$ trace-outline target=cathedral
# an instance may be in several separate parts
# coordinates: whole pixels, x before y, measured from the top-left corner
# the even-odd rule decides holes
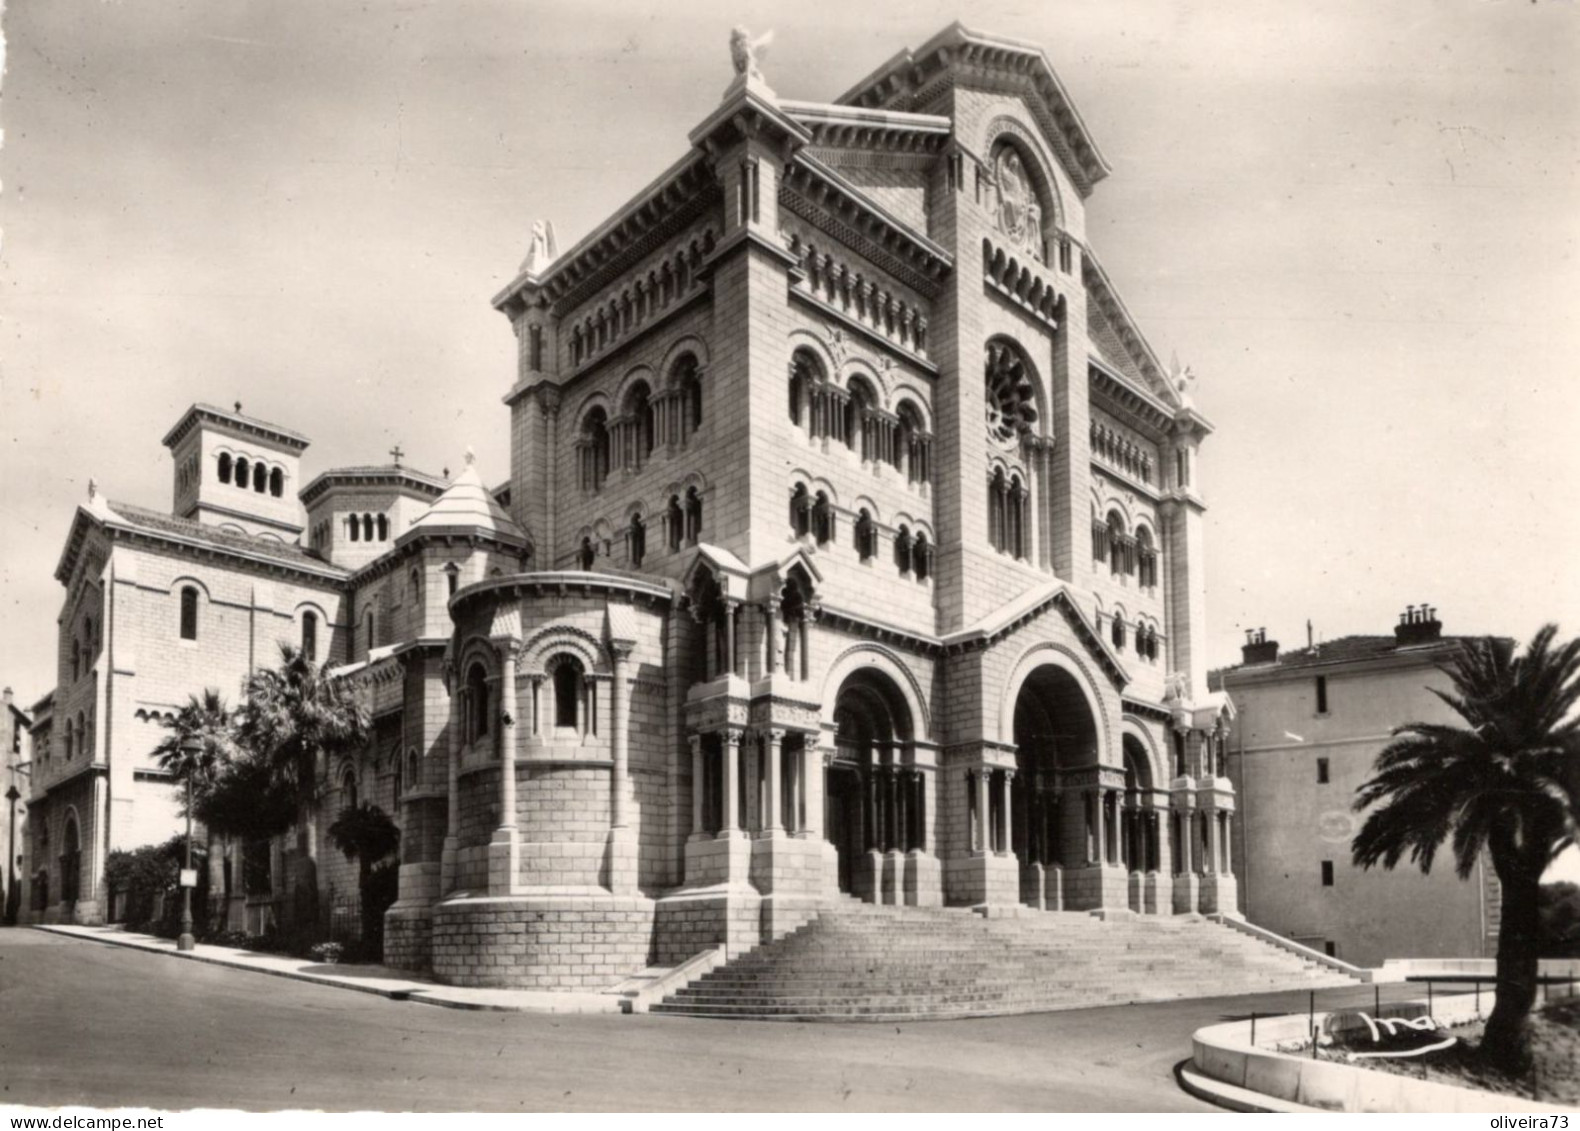
[[[749,37],[736,33],[733,81],[661,175],[566,251],[540,223],[519,274],[492,301],[517,341],[516,373],[501,378],[511,434],[509,480],[488,485],[470,461],[451,476],[391,464],[334,469],[298,485],[305,436],[234,410],[197,404],[164,437],[175,467],[171,514],[92,498],[78,511],[57,574],[66,589],[49,763],[35,770],[32,874],[40,917],[103,920],[102,856],[175,831],[174,791],[148,759],[163,717],[205,685],[233,686],[289,640],[360,688],[375,720],[368,750],[324,768],[320,825],[349,800],[375,798],[401,825],[399,899],[386,916],[385,962],[456,985],[591,988],[716,947],[734,955],[795,930],[833,900],[1032,914],[1035,909],[1163,916],[1236,909],[1224,743],[1228,701],[1206,687],[1203,514],[1196,455],[1213,427],[1192,402],[1190,373],[1159,362],[1088,240],[1084,207],[1110,167],[1040,48],[954,25],[885,63],[830,103],[780,99],[763,75]],[[225,861],[234,922],[256,930],[306,860],[329,908],[356,891],[353,870],[310,828]]]

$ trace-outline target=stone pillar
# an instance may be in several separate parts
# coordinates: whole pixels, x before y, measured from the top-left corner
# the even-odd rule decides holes
[[[441,895],[447,895],[457,887],[457,857],[459,846],[458,837],[460,822],[459,782],[461,759],[461,714],[456,708],[458,694],[450,696],[451,708],[445,731],[447,754],[447,822],[441,854]],[[452,678],[460,680],[460,673],[454,673]]]
[[[766,671],[770,676],[777,673],[779,666],[778,600],[770,599],[763,602],[765,662]]]
[[[611,829],[622,829],[628,827],[629,763],[628,735],[629,731],[629,692],[626,676],[627,663],[633,647],[628,641],[610,641],[609,651],[612,674],[610,702],[612,720],[611,737],[613,764],[613,794],[611,800]]]
[[[500,779],[498,800],[500,819],[489,846],[489,891],[491,895],[511,894],[518,885],[520,845],[517,823],[515,758],[516,754],[516,669],[515,640],[506,640],[502,646],[498,723]]]
[[[736,617],[738,602],[727,599],[724,603],[725,621],[724,625],[725,641],[725,674],[738,675],[736,632]]]
[[[990,854],[990,818],[989,814],[990,798],[989,771],[984,767],[976,772],[976,810],[978,818],[975,851],[984,856]]]
[[[608,838],[609,850],[609,881],[611,891],[617,894],[634,894],[637,890],[638,855],[635,829],[631,827],[629,810],[631,789],[629,769],[629,690],[627,682],[628,661],[634,644],[627,640],[610,640],[609,647],[612,676],[610,695],[611,723],[612,771],[611,826]]]
[[[1100,865],[1106,861],[1106,843],[1104,791],[1099,787],[1089,792],[1090,803],[1093,814],[1095,841],[1095,853],[1091,854],[1095,859],[1089,861]]]
[[[740,807],[740,767],[742,730],[732,728],[723,732],[722,762],[723,814],[719,836],[730,838],[742,837]]]
[[[691,838],[695,839],[706,835],[705,824],[705,782],[703,740],[701,735],[693,734],[688,739],[691,751],[692,773],[692,819]]]
[[[763,831],[772,837],[784,835],[782,784],[782,744],[785,732],[776,728],[766,731],[767,744],[767,762],[764,793],[765,813],[761,824]]]
[[[1232,835],[1224,835],[1230,831],[1226,828],[1220,828],[1220,834],[1224,864],[1223,872],[1227,875],[1233,875],[1232,846]],[[1231,820],[1229,816],[1223,815],[1220,819],[1221,825],[1227,826]]]
[[[1013,849],[1012,830],[1012,784],[1014,776],[1014,770],[1006,769],[1002,771],[1000,836],[996,850],[1002,855],[1010,855]]]

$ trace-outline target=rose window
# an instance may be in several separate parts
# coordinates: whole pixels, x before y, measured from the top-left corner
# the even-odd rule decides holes
[[[1034,384],[1024,361],[1015,350],[1002,343],[990,342],[987,347],[985,388],[986,420],[989,436],[999,445],[1012,446],[1020,436],[1031,431],[1037,419]]]

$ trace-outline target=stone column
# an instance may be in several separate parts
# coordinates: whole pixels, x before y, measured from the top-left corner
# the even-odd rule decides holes
[[[461,760],[461,714],[457,709],[458,691],[450,696],[451,708],[445,730],[447,753],[447,822],[441,854],[441,895],[446,895],[457,888],[456,875],[460,820],[459,780]],[[452,678],[459,681],[460,673],[452,673]]]
[[[1014,776],[1014,770],[1004,769],[1002,773],[1000,839],[997,851],[1005,855],[1011,854],[1013,849],[1012,828],[1012,784]]]
[[[1094,814],[1095,846],[1095,863],[1104,864],[1107,858],[1105,799],[1103,790],[1099,787],[1094,789],[1089,793]]]
[[[764,797],[766,811],[761,824],[763,830],[771,837],[784,835],[782,784],[782,744],[785,734],[784,730],[775,728],[766,731],[767,745],[767,761]]]
[[[1233,875],[1232,856],[1232,835],[1228,835],[1233,831],[1228,828],[1233,818],[1226,814],[1221,817],[1221,823],[1224,827],[1220,829],[1224,866],[1223,870],[1226,875]]]
[[[506,640],[502,646],[498,723],[500,779],[498,800],[500,819],[489,847],[489,892],[494,895],[509,894],[519,885],[519,831],[517,826],[515,758],[516,754],[516,669],[515,640]]]
[[[741,836],[739,791],[740,787],[740,765],[742,730],[732,728],[723,732],[722,762],[723,816],[719,837],[734,838]]]
[[[613,794],[611,801],[611,828],[622,829],[628,827],[629,761],[628,735],[629,731],[629,698],[626,674],[626,668],[633,646],[629,641],[610,641],[609,651],[612,674],[610,702],[612,720]]]
[[[976,771],[976,794],[978,821],[978,832],[976,850],[982,855],[987,855],[991,852],[990,843],[991,824],[989,812],[990,804],[990,790],[989,772],[985,766]]]
[[[773,599],[763,601],[765,664],[766,671],[770,676],[776,674],[779,668],[778,601]]]
[[[724,604],[725,621],[724,625],[725,639],[725,674],[739,675],[737,660],[736,625],[737,601],[727,599]]]
[[[691,751],[692,773],[692,820],[691,837],[694,839],[705,835],[705,784],[703,744],[702,736],[693,733],[688,739]]]
[[[627,640],[610,640],[609,647],[612,676],[610,695],[611,723],[611,742],[613,759],[611,813],[611,826],[609,834],[610,888],[615,894],[634,894],[637,889],[638,857],[635,829],[631,827],[629,810],[631,789],[629,769],[629,690],[627,682],[628,662],[634,643]]]

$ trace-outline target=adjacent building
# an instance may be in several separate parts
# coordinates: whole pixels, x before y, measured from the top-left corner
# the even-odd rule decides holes
[[[5,687],[0,705],[0,792],[4,799],[4,821],[0,823],[0,845],[4,845],[4,863],[0,870],[0,921],[8,925],[17,921],[25,886],[26,805],[28,768],[22,741],[31,729],[32,719],[15,704],[13,688]]]
[[[1394,870],[1361,870],[1351,863],[1350,842],[1365,817],[1352,809],[1357,788],[1372,775],[1374,762],[1398,726],[1408,722],[1456,724],[1463,721],[1430,690],[1452,688],[1439,666],[1453,658],[1462,638],[1444,635],[1435,608],[1409,606],[1390,635],[1348,636],[1283,653],[1262,629],[1250,634],[1240,665],[1214,674],[1214,683],[1232,698],[1235,716],[1228,738],[1227,759],[1239,802],[1234,825],[1235,852],[1242,862],[1238,895],[1247,920],[1359,966],[1376,966],[1391,958],[1494,956],[1500,899],[1497,881],[1488,862],[1481,863],[1468,881],[1460,881],[1445,850],[1428,876],[1407,861]]]
[[[194,405],[170,431],[175,503],[168,514],[93,498],[78,512],[57,575],[65,588],[53,741],[34,781],[35,854],[51,917],[102,918],[102,855],[174,829],[174,791],[148,759],[162,718],[205,684],[234,688],[284,640],[299,644],[366,694],[376,724],[368,750],[325,767],[319,818],[284,844],[243,848],[261,882],[226,880],[240,920],[255,928],[293,886],[314,883],[335,916],[355,894],[351,865],[320,848],[324,823],[347,801],[374,796],[402,825],[400,898],[386,919],[386,960],[462,985],[603,986],[626,972],[723,944],[734,952],[787,931],[842,893],[880,903],[1232,915],[1239,900],[1228,826],[1238,803],[1223,762],[1228,702],[1206,687],[1203,498],[1196,455],[1213,428],[1190,398],[1191,375],[1163,367],[1093,249],[1084,210],[1110,168],[1041,49],[955,25],[890,60],[831,103],[782,100],[763,78],[744,34],[735,41],[735,78],[662,174],[562,255],[542,224],[518,276],[493,300],[518,342],[516,371],[501,380],[512,444],[509,482],[489,490],[470,463],[452,479],[391,465],[337,468],[299,487],[304,436],[235,411]]]

